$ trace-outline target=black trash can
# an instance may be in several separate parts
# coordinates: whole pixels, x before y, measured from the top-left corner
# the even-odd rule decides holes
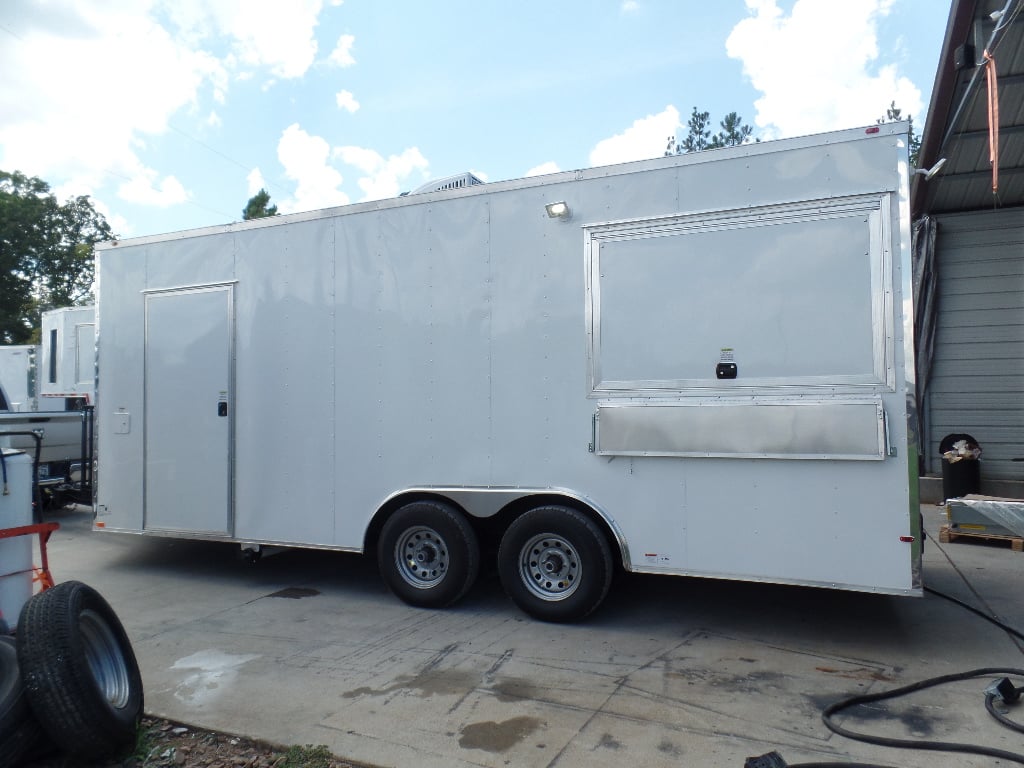
[[[980,493],[980,447],[973,437],[962,433],[946,435],[940,443],[939,450],[942,455],[942,479],[944,499],[956,498],[972,494]],[[963,457],[955,461],[946,458],[945,454],[955,450],[955,446],[962,441],[966,444],[960,453]]]

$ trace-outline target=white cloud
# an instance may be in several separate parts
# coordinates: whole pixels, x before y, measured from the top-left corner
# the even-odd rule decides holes
[[[529,169],[524,175],[524,177],[528,177],[556,173],[560,171],[558,165],[553,161],[549,161]]]
[[[360,107],[360,105],[351,92],[346,90],[341,90],[336,95],[336,102],[338,107],[352,113],[356,112]]]
[[[640,6],[638,0],[623,0],[621,7],[621,11],[624,13],[630,13],[638,11]]]
[[[283,132],[278,144],[278,157],[288,177],[296,181],[295,198],[284,200],[279,205],[282,213],[311,210],[347,204],[350,198],[338,188],[343,183],[343,177],[328,161],[331,153],[329,145],[322,137],[310,135],[295,122]]]
[[[259,168],[255,168],[246,176],[248,193],[247,193],[250,197],[254,195],[261,189],[266,189],[266,182]]]
[[[184,196],[179,182],[166,179],[154,188],[155,173],[138,159],[144,135],[163,133],[172,114],[195,103],[199,90],[226,82],[226,74],[220,62],[208,53],[183,46],[168,31],[130,4],[82,4],[66,1],[54,3],[50,13],[27,14],[9,23],[17,36],[0,47],[0,70],[19,74],[0,81],[0,167],[15,169],[51,180],[98,188],[113,178],[127,179],[122,188],[136,199],[162,205]],[[98,97],[95,89],[83,87],[82,83],[101,83],[109,98]]]
[[[314,31],[323,0],[292,0],[285,4],[271,0],[177,0],[161,8],[178,28],[179,33],[196,48],[216,35],[231,40],[232,57],[224,61],[230,69],[247,67],[266,68],[276,78],[289,79],[302,76],[312,64],[318,51]]]
[[[663,152],[669,136],[676,135],[680,125],[680,114],[674,106],[669,105],[660,113],[636,120],[632,125],[620,134],[599,142],[590,153],[589,161],[592,166],[605,165],[655,157]]]
[[[409,148],[399,155],[391,155],[386,158],[372,149],[352,146],[336,147],[332,154],[346,164],[354,167],[365,174],[356,182],[364,194],[362,200],[374,200],[398,196],[403,186],[418,170],[420,179],[425,177],[430,165],[417,148]]]
[[[179,181],[173,176],[167,176],[157,182],[157,172],[147,169],[142,169],[129,181],[125,182],[119,186],[118,193],[121,198],[127,201],[139,204],[166,207],[185,202],[189,199],[187,192]]]
[[[0,48],[0,71],[18,73],[17,77],[0,78],[0,167],[43,177],[52,183],[93,190],[116,184],[120,197],[142,205],[168,206],[188,200],[189,195],[176,176],[152,169],[142,160],[151,136],[163,134],[172,118],[186,110],[208,126],[219,128],[231,81],[260,76],[280,80],[299,77],[309,69],[318,53],[314,31],[325,0],[296,0],[285,5],[269,0],[116,0],[102,3],[82,3],[75,0],[50,0],[46,3],[18,3],[4,20],[7,41]],[[102,83],[103,97],[82,83]],[[220,107],[200,117],[212,102]]]
[[[354,35],[348,34],[341,35],[335,48],[327,59],[332,63],[343,68],[354,65],[356,62],[351,52],[355,41]]]
[[[745,0],[750,15],[735,26],[725,44],[728,56],[742,61],[744,73],[762,95],[755,103],[755,123],[770,137],[792,136],[869,124],[882,117],[892,100],[908,115],[918,116],[923,106],[920,90],[907,78],[899,75],[896,64],[881,62],[878,45],[878,21],[889,13],[894,0],[796,0],[788,17],[779,7],[776,0]]]

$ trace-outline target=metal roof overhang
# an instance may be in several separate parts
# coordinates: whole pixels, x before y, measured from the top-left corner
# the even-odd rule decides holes
[[[929,180],[917,173],[912,180],[911,199],[913,216],[1024,205],[1024,0],[953,0],[918,159],[918,168],[929,169],[943,158],[947,161],[940,171]],[[983,52],[987,49],[996,61],[999,121],[998,189],[993,193],[989,143],[989,113]]]

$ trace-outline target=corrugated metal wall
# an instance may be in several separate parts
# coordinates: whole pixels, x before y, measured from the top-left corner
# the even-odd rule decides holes
[[[927,420],[927,470],[941,472],[938,444],[946,434],[963,432],[972,435],[982,446],[982,480],[1024,480],[1024,464],[1010,459],[1024,456],[1024,208],[939,216],[937,246],[938,293],[935,356],[926,396]]]

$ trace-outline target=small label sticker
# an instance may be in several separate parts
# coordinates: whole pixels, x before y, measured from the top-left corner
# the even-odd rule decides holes
[[[646,563],[652,565],[667,565],[670,561],[670,557],[666,555],[654,553],[645,553],[644,556]]]
[[[734,348],[722,348],[720,351],[720,362],[734,362]]]

